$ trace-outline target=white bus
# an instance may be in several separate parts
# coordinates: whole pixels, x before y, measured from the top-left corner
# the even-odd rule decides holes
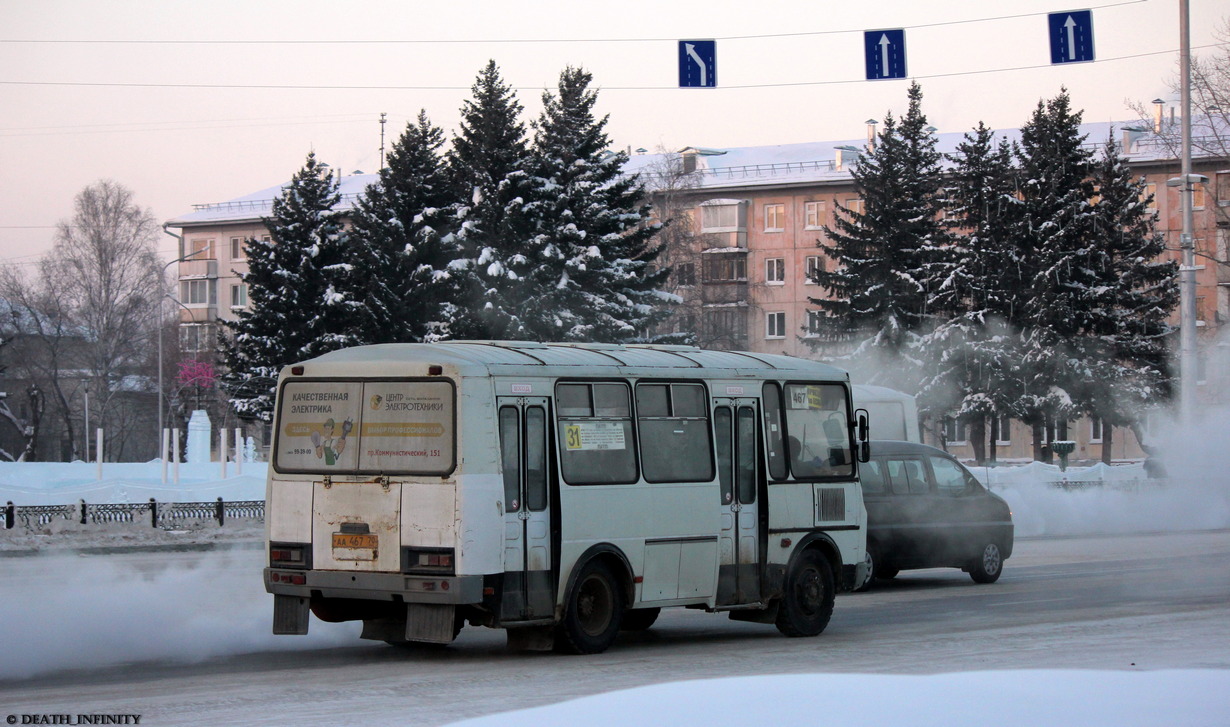
[[[789,637],[818,635],[829,622],[836,590],[853,588],[864,581],[865,515],[855,460],[865,456],[866,417],[853,414],[847,373],[822,363],[778,355],[708,351],[689,347],[515,342],[455,342],[434,344],[392,344],[345,349],[283,369],[279,381],[267,491],[267,590],[274,595],[274,634],[307,634],[310,613],[325,621],[363,620],[362,637],[403,644],[452,642],[465,623],[507,629],[510,647],[594,653],[608,649],[621,630],[648,629],[662,607],[679,606],[729,613],[731,618],[772,624]]]

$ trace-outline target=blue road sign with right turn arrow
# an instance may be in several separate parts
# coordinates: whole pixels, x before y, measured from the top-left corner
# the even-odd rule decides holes
[[[716,40],[680,40],[679,45],[679,87],[684,88],[716,88]]]
[[[906,77],[906,59],[904,29],[866,31],[864,37],[867,80],[901,79]]]
[[[1090,10],[1084,10],[1048,14],[1048,23],[1052,64],[1086,62],[1095,61],[1092,23],[1092,15]]]

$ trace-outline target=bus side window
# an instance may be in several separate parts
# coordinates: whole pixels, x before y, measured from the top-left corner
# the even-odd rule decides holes
[[[636,390],[642,474],[647,482],[692,482],[711,481],[714,477],[705,389],[699,384],[668,384],[648,383],[637,385]]]
[[[763,388],[763,405],[769,474],[771,479],[778,480],[784,480],[787,475],[787,459],[784,445],[780,390],[776,383],[766,383]]]
[[[610,484],[630,484],[637,481],[637,465],[634,448],[629,387],[622,383],[572,383],[557,384],[558,434],[563,479],[571,485]]]

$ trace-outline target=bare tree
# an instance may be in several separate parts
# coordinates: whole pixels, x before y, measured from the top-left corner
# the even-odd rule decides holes
[[[84,380],[91,383],[91,420],[108,429],[110,442],[123,444],[142,416],[132,401],[153,392],[147,381],[159,305],[167,291],[155,245],[159,228],[151,211],[136,205],[131,191],[114,181],[104,180],[84,188],[76,197],[73,217],[59,223],[53,248],[40,262],[32,281],[13,269],[0,270],[0,293],[6,300],[19,334],[28,341],[17,362],[48,399],[54,417],[61,422],[75,457],[85,450],[76,441],[70,399]],[[122,456],[122,449],[112,448],[113,455]]]

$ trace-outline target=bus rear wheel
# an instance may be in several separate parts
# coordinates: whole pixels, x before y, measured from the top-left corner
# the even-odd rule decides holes
[[[830,620],[834,605],[835,593],[833,572],[827,560],[817,550],[809,550],[800,554],[787,576],[784,595],[779,608],[775,625],[782,634],[792,637],[815,636],[822,632]]]
[[[583,566],[568,597],[563,618],[558,628],[556,644],[560,651],[577,654],[591,654],[603,652],[613,644],[620,630],[624,608],[617,580],[609,567],[601,561],[591,560]]]

